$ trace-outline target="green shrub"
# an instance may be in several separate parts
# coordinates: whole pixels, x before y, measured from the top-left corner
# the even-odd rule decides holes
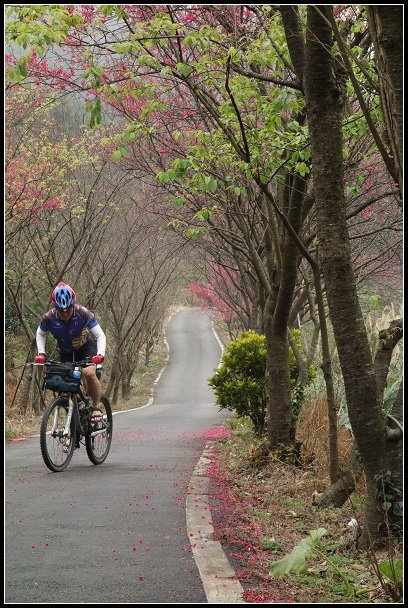
[[[265,336],[252,330],[244,332],[229,344],[222,358],[220,366],[209,380],[209,385],[213,388],[216,395],[216,402],[220,409],[228,409],[241,417],[248,416],[253,424],[255,432],[260,436],[264,430],[266,411],[266,380],[265,376],[267,355]],[[294,417],[297,418],[303,399],[303,388],[297,391],[295,389],[298,373],[298,366],[291,348],[289,348],[291,386],[294,391],[293,398]],[[300,330],[293,330],[292,334],[298,347],[301,351]],[[312,381],[316,375],[315,369],[311,366],[308,371],[308,382]]]
[[[266,382],[265,378],[266,362],[266,348],[265,337],[253,331],[245,331],[239,337],[230,343],[223,356],[221,365],[209,380],[209,385],[213,388],[217,398],[216,402],[220,408],[235,412],[240,416],[247,416],[251,419],[256,433],[260,435],[264,431],[266,408]]]

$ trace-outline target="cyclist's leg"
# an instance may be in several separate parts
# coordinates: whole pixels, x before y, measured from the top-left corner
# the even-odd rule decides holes
[[[101,411],[99,407],[100,403],[101,389],[99,380],[96,375],[96,366],[92,364],[83,368],[83,376],[88,394],[92,400],[93,410],[91,417],[92,421],[95,422],[101,419]],[[87,357],[91,357],[97,354],[96,342],[93,340],[89,340],[75,352],[75,360],[82,360]]]

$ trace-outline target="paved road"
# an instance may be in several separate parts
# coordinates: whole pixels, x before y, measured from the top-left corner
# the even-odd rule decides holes
[[[218,426],[224,417],[214,405],[214,397],[206,381],[220,361],[220,348],[211,329],[211,320],[206,312],[195,309],[184,309],[172,317],[166,331],[170,352],[169,362],[156,387],[153,404],[147,407],[115,415],[112,449],[104,465],[95,466],[90,463],[83,447],[76,451],[68,468],[63,473],[51,473],[41,460],[38,438],[7,445],[5,451],[6,498],[5,533],[5,603],[208,603],[192,553],[186,529],[185,492],[195,466],[214,426]]]

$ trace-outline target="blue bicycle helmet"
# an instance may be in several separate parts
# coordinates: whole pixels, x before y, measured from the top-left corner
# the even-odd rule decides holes
[[[52,302],[56,308],[64,311],[68,309],[75,304],[76,298],[75,293],[69,285],[62,282],[56,286],[53,292],[52,297]]]

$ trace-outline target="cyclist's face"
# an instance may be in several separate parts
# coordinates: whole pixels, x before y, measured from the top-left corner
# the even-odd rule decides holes
[[[60,319],[64,321],[68,321],[71,317],[73,313],[73,308],[72,306],[65,310],[57,309],[57,314]]]

